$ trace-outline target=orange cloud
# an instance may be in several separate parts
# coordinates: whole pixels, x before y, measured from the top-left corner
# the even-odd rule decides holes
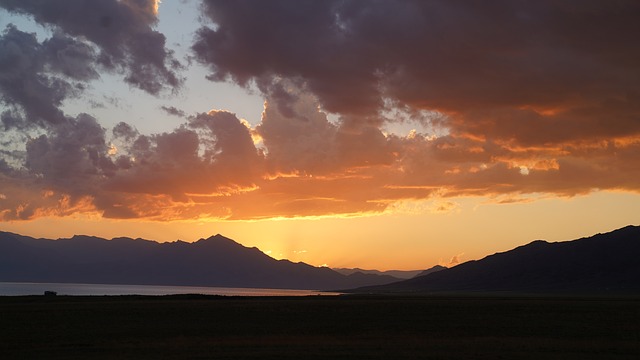
[[[30,173],[9,172],[0,177],[6,197],[0,199],[3,219],[32,218],[46,214],[63,216],[76,212],[101,212],[105,217],[165,220],[192,219],[253,219],[312,216],[355,216],[403,209],[395,205],[408,201],[472,195],[503,197],[500,202],[515,202],[522,194],[554,194],[569,196],[599,189],[621,189],[638,192],[640,138],[628,136],[595,146],[587,142],[560,143],[552,147],[515,145],[511,142],[495,142],[451,135],[437,137],[384,135],[376,127],[366,126],[356,129],[329,122],[312,98],[291,95],[291,117],[285,117],[271,101],[266,102],[263,120],[256,128],[264,140],[262,149],[256,148],[249,128],[233,114],[222,111],[199,114],[173,132],[148,136],[139,134],[130,126],[121,123],[112,130],[118,143],[118,155],[110,155],[112,148],[103,141],[104,133],[90,117],[79,120],[62,133],[45,136],[27,147],[34,160],[28,164]],[[455,203],[444,199],[424,211],[448,212],[455,210]],[[67,136],[83,133],[84,138],[73,135],[78,142],[63,153],[54,153],[55,144],[68,143]],[[78,159],[71,164],[67,160],[71,156]]]

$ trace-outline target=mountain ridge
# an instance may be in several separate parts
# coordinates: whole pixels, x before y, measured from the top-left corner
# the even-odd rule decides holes
[[[441,270],[447,268],[440,265],[436,265],[424,270],[384,270],[384,271],[372,269],[352,268],[332,268],[333,270],[345,275],[350,275],[356,273],[370,274],[383,275],[387,275],[395,277],[401,279],[408,279],[428,274],[429,273]]]
[[[473,260],[430,274],[386,285],[367,287],[353,290],[353,292],[497,292],[550,293],[640,293],[640,235],[640,227],[630,225],[613,231],[568,241],[552,242],[536,240],[508,251],[495,253],[479,260]]]
[[[219,234],[191,243],[179,240],[161,243],[150,240],[120,237],[109,240],[93,236],[80,235],[56,240],[31,237],[0,231],[0,281],[97,283],[112,284],[205,286],[306,289],[317,290],[387,283],[393,282],[400,279],[387,276],[370,275],[351,277],[340,274],[328,268],[316,267],[301,262],[296,263],[286,260],[277,260],[268,256],[255,247],[247,247]]]

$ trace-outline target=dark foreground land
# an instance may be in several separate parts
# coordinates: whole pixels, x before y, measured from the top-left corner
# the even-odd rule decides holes
[[[0,358],[5,359],[72,359],[103,358],[134,359],[146,358],[161,359],[226,359],[231,358],[254,359],[498,359],[640,359],[640,298],[475,297],[407,297],[361,296],[288,298],[251,298],[188,296],[142,297],[51,297],[33,296],[28,297],[0,297]]]

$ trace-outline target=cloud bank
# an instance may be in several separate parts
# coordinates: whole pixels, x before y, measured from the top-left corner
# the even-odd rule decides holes
[[[529,193],[568,196],[599,190],[640,191],[640,50],[634,45],[640,26],[636,19],[640,6],[636,1],[497,1],[481,4],[475,1],[202,1],[202,13],[207,20],[195,34],[191,47],[194,59],[212,70],[208,79],[258,87],[266,100],[262,119],[254,126],[224,110],[206,112],[163,106],[165,112],[187,120],[172,132],[142,136],[127,120],[108,130],[89,114],[68,117],[59,109],[64,100],[78,95],[104,71],[121,73],[124,81],[153,95],[180,87],[180,64],[165,46],[165,36],[154,30],[156,1],[66,1],[55,7],[38,1],[0,1],[2,8],[31,17],[55,31],[43,41],[10,25],[0,37],[0,100],[3,107],[0,165],[0,219],[9,220],[87,212],[106,217],[169,220],[206,218],[251,219],[282,217],[356,215],[392,211],[398,202],[460,196],[489,196],[509,202]],[[385,129],[410,121],[422,125],[408,133],[390,132]]]

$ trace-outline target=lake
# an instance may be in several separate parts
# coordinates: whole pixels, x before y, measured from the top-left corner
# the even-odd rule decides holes
[[[87,284],[59,283],[32,283],[0,282],[0,296],[43,295],[45,291],[55,291],[59,295],[88,295],[93,296],[114,295],[164,295],[187,294],[221,295],[226,296],[300,296],[323,295],[339,295],[339,293],[322,292],[311,290],[276,289],[242,288],[204,287],[178,286],[140,285]]]

